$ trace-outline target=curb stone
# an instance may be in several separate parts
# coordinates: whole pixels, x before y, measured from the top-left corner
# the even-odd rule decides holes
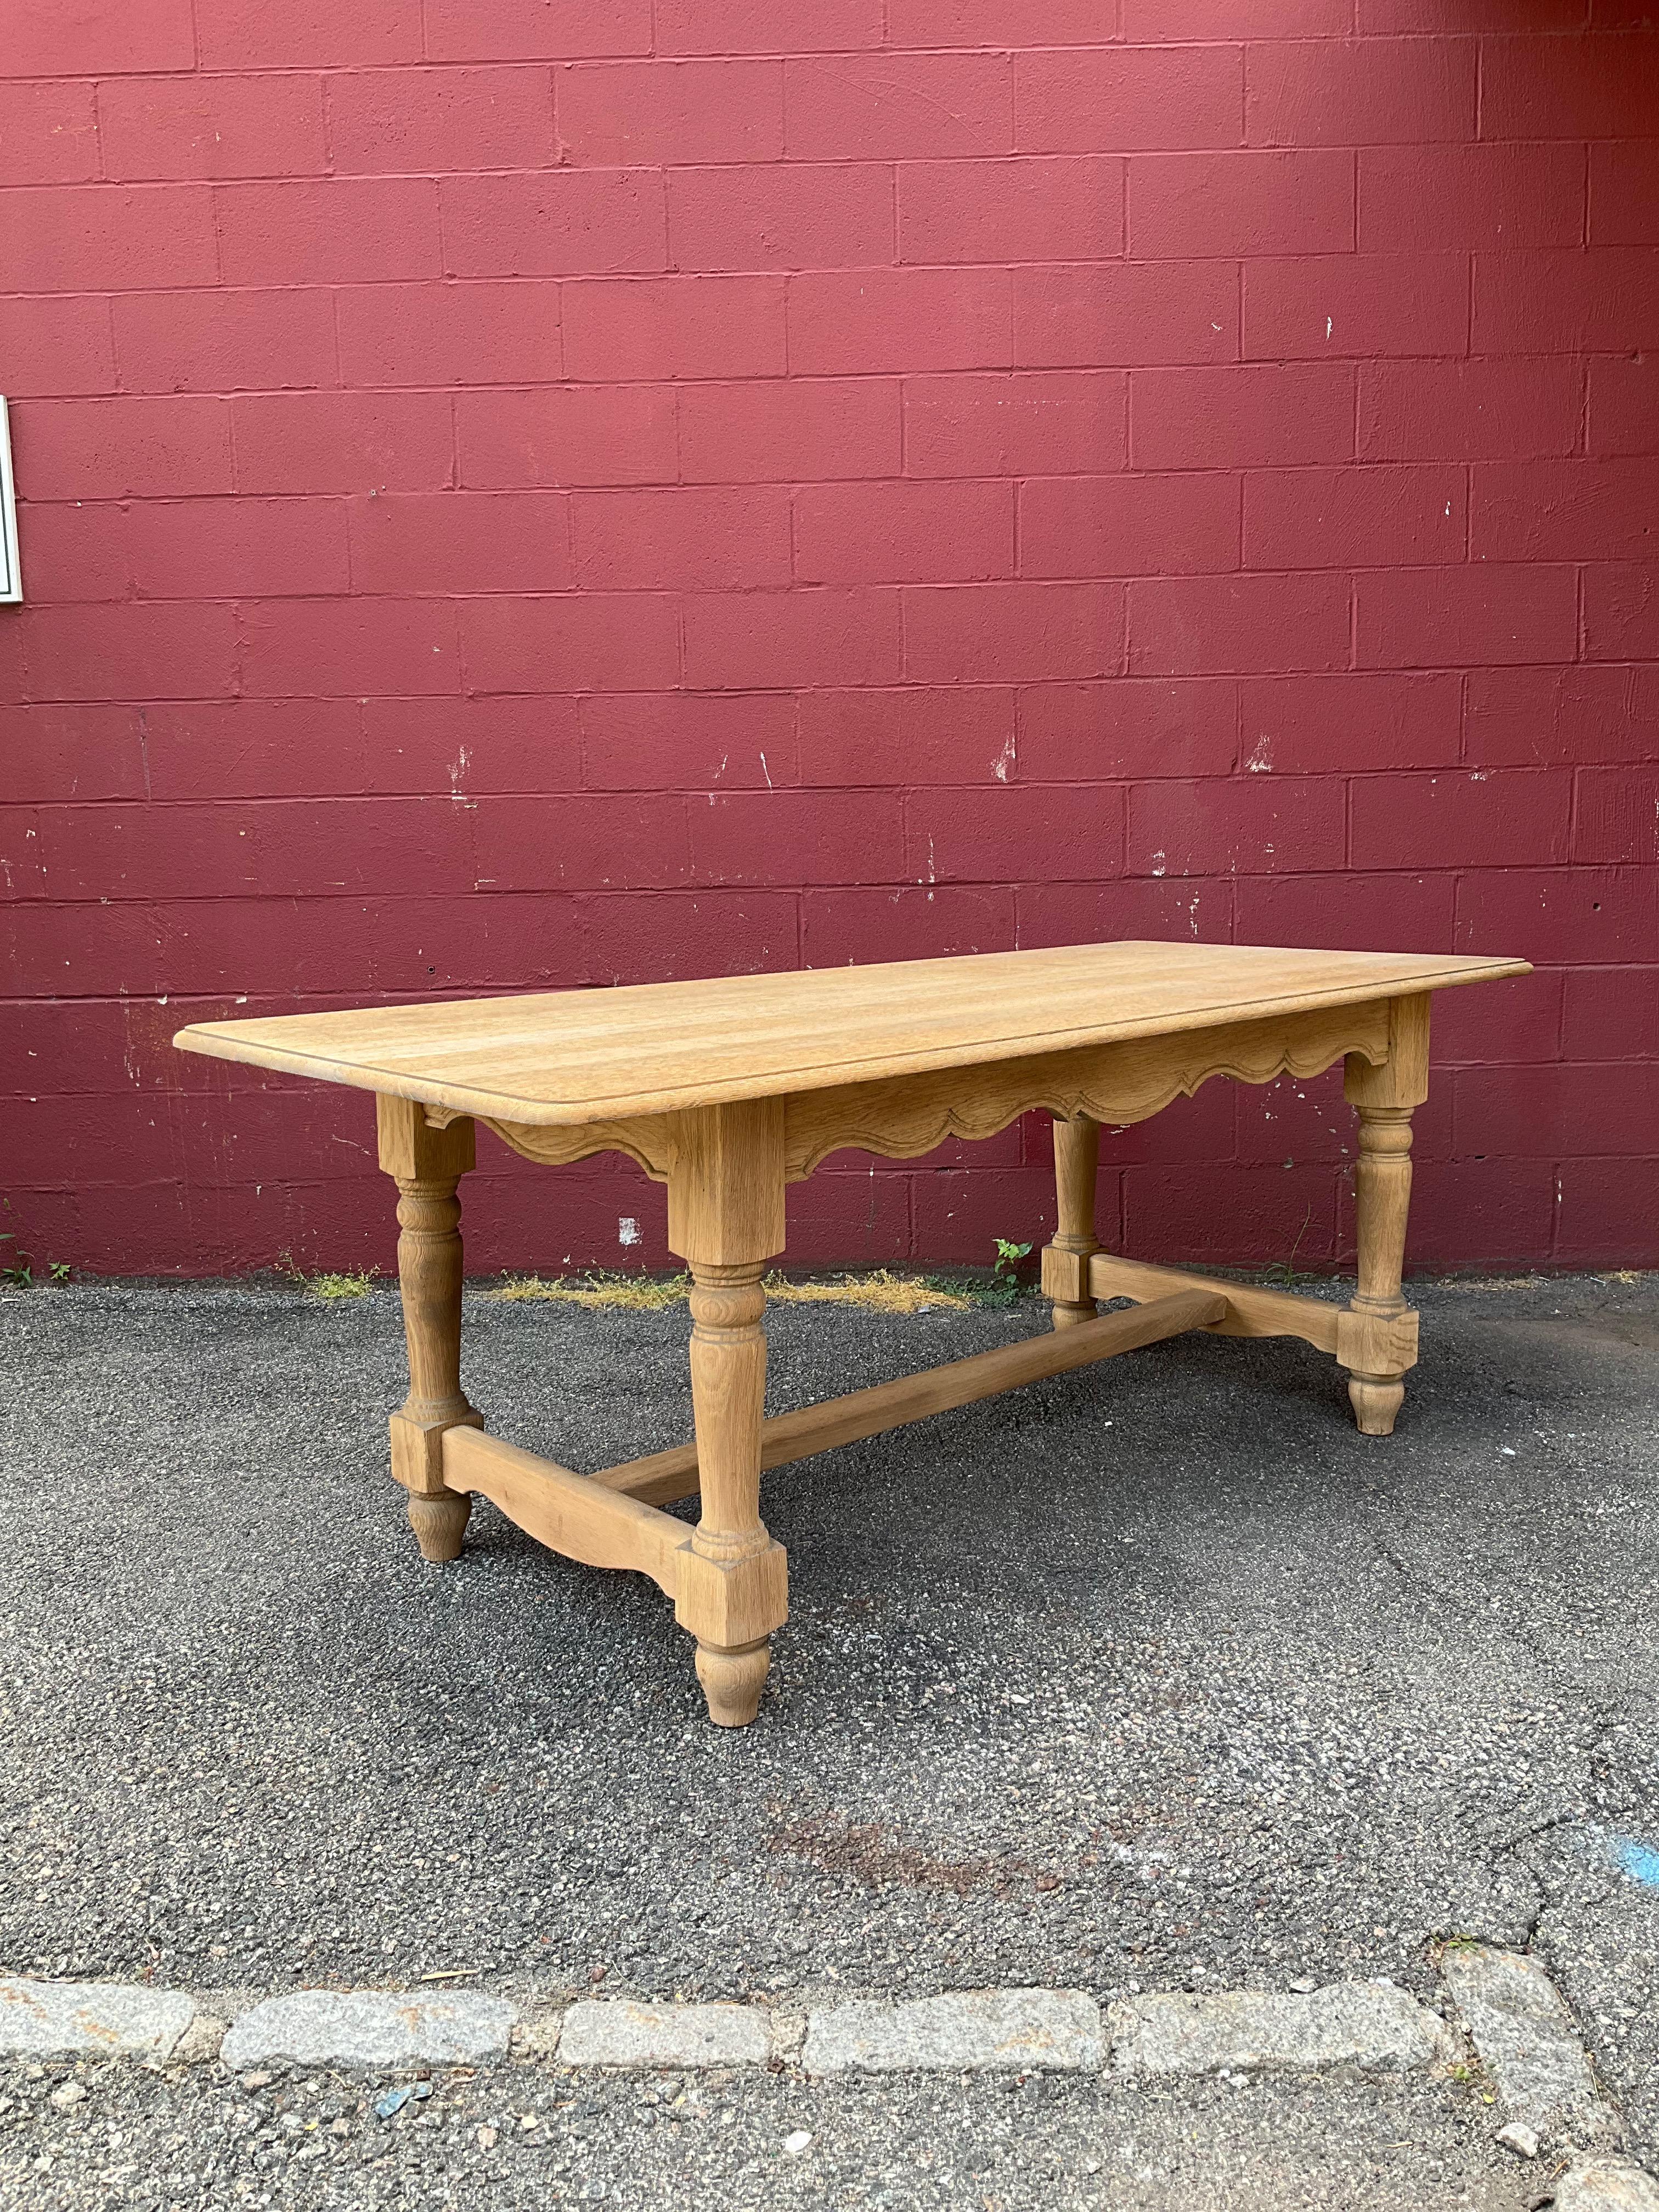
[[[1480,1944],[1449,1948],[1441,1960],[1441,1970],[1454,2004],[1506,2112],[1544,2136],[1604,2134],[1614,2118],[1600,2097],[1576,2021],[1540,1960]]]
[[[1395,2070],[1442,2067],[1456,2048],[1442,2018],[1388,1979],[1337,1983],[1311,1992],[1155,1993],[1101,2008],[1086,1992],[1036,1989],[951,1993],[917,2000],[850,1999],[810,2008],[525,1996],[521,2002],[476,1991],[299,1990],[258,2001],[252,1992],[219,1988],[194,1993],[125,1984],[57,1982],[0,1975],[0,2058],[133,2058],[153,2068],[221,2061],[228,2068],[335,2065],[380,2071],[514,2057],[568,2066],[678,2072],[751,2066],[797,2067],[814,2075],[854,2071],[1114,2071],[1125,2078],[1173,2079],[1231,2071]],[[1659,2212],[1659,2184],[1631,2161],[1606,2154],[1619,2138],[1619,2113],[1600,2095],[1573,2017],[1538,1960],[1482,1945],[1444,1954],[1445,1984],[1512,2121],[1530,2136],[1549,2133],[1572,2160],[1557,2191],[1558,2212]]]
[[[1659,2212],[1659,2185],[1645,2170],[1625,2160],[1597,2159],[1572,2165],[1555,2185],[1555,2212]]]
[[[0,1979],[0,2054],[42,2057],[94,2054],[104,2057],[129,2056],[162,2063],[171,2058],[197,2016],[196,2000],[184,1992],[120,1984],[47,1982],[7,1977]]]
[[[265,2000],[237,2017],[223,2039],[220,2057],[233,2069],[265,2062],[310,2065],[331,2063],[365,2068],[389,2068],[419,2061],[443,2063],[465,2063],[507,2056],[518,2008],[507,2001],[476,1992],[455,1992],[441,1997],[380,1990],[350,1991],[301,1990]]]
[[[1389,1980],[1334,1984],[1308,1995],[1243,1991],[1202,1995],[1160,1994],[1111,2004],[1107,2012],[1114,2069],[1124,2074],[1168,2077],[1271,2069],[1301,2072],[1342,2066],[1370,2073],[1429,2066],[1450,2059],[1453,2042],[1442,2020]]]
[[[1104,2060],[1104,2044],[1098,2004],[1082,1992],[1029,1990],[948,1995],[898,2003],[858,2000],[810,2013],[801,2060],[806,2072],[817,2075],[848,2070],[1098,2070]]]
[[[767,2064],[772,2053],[769,2025],[763,2011],[735,2003],[650,2004],[618,1999],[577,2002],[565,2014],[559,2046],[560,2061],[568,2066],[684,2069]]]

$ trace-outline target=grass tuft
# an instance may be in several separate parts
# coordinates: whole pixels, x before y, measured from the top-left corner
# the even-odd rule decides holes
[[[367,1296],[379,1271],[373,1267],[357,1271],[307,1273],[295,1260],[290,1251],[283,1250],[275,1261],[275,1272],[303,1294],[326,1304],[356,1301]]]
[[[884,1313],[910,1315],[933,1310],[969,1310],[975,1302],[971,1297],[926,1278],[897,1276],[884,1268],[866,1275],[848,1275],[835,1279],[790,1281],[776,1274],[767,1279],[763,1286],[769,1299],[786,1304],[839,1304]]]
[[[683,1274],[665,1279],[641,1275],[594,1273],[581,1276],[546,1280],[534,1275],[510,1278],[492,1296],[503,1302],[548,1302],[571,1304],[587,1310],[665,1310],[684,1302],[690,1290],[690,1278]]]
[[[834,1304],[906,1316],[933,1310],[968,1310],[980,1302],[969,1289],[949,1286],[927,1278],[900,1276],[884,1269],[867,1274],[796,1281],[774,1273],[763,1284],[769,1300],[780,1304]],[[662,1311],[684,1303],[690,1288],[690,1277],[683,1273],[668,1278],[598,1273],[547,1280],[533,1275],[511,1278],[491,1295],[503,1302],[551,1302],[591,1310]]]

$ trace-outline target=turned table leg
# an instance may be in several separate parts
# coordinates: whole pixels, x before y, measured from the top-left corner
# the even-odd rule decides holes
[[[725,1267],[694,1263],[690,1306],[694,1329],[690,1350],[702,1510],[691,1550],[700,1558],[726,1566],[759,1556],[771,1546],[759,1511],[760,1432],[763,1413],[766,1353],[759,1263]],[[698,1638],[696,1664],[713,1719],[722,1725],[742,1726],[754,1718],[769,1665],[769,1640],[763,1637],[733,1647]]]
[[[1060,1330],[1096,1318],[1098,1305],[1089,1291],[1089,1261],[1100,1247],[1095,1230],[1099,1142],[1099,1124],[1085,1114],[1067,1119],[1055,1118],[1053,1124],[1057,1206],[1057,1231],[1043,1255],[1043,1289],[1052,1300],[1052,1327]]]
[[[671,1248],[688,1261],[692,1274],[690,1364],[702,1512],[683,1557],[676,1616],[696,1638],[696,1667],[714,1723],[739,1728],[754,1720],[769,1666],[769,1633],[787,1618],[787,1557],[765,1528],[759,1510],[760,1452],[766,1368],[763,1267],[783,1248],[782,1116],[778,1102],[767,1101],[697,1109],[684,1117],[684,1146],[669,1179]]]
[[[421,1105],[383,1095],[378,1098],[380,1165],[396,1181],[398,1194],[398,1264],[410,1382],[409,1395],[390,1419],[392,1474],[408,1492],[407,1514],[424,1559],[449,1561],[459,1556],[471,1498],[447,1489],[442,1478],[442,1436],[452,1426],[483,1425],[461,1389],[459,1369],[463,1255],[457,1187],[460,1176],[474,1166],[474,1125],[466,1118],[438,1131],[428,1127]]]
[[[1337,1358],[1350,1372],[1349,1395],[1359,1431],[1366,1435],[1389,1436],[1405,1395],[1404,1375],[1416,1360],[1418,1317],[1402,1296],[1401,1281],[1411,1187],[1411,1112],[1427,1095],[1429,999],[1425,996],[1390,1002],[1390,1058],[1379,1067],[1354,1054],[1346,1062],[1345,1094],[1357,1112],[1356,1220],[1358,1278],[1356,1294],[1340,1319]]]

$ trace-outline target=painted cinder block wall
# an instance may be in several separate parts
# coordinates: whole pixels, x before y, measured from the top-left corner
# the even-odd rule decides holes
[[[1435,1097],[1418,1118],[1418,1264],[1659,1261],[1659,37],[1620,0],[15,0],[0,49],[0,387],[12,398],[27,606],[3,611],[5,1222],[40,1262],[179,1273],[390,1261],[393,1226],[363,1098],[180,1059],[167,1042],[181,1022],[228,1013],[1035,945],[1122,934],[1528,954],[1532,980],[1441,1001]],[[1223,1085],[1107,1146],[1103,1231],[1141,1255],[1331,1264],[1348,1247],[1347,1121],[1335,1077],[1262,1095]],[[796,1259],[976,1258],[1051,1218],[1045,1129],[910,1165],[846,1158],[793,1196]],[[470,1258],[479,1268],[664,1258],[662,1194],[623,1162],[537,1175],[489,1141],[469,1194]]]

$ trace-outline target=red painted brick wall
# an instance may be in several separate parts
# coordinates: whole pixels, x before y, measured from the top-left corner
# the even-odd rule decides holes
[[[1659,41],[1627,0],[15,0],[0,51],[0,386],[12,398],[27,606],[0,612],[4,760],[6,1199],[27,1247],[94,1269],[192,1272],[389,1258],[392,1223],[361,1097],[241,1076],[168,1050],[179,1022],[224,1013],[1146,935],[1528,954],[1534,979],[1442,1001],[1436,1096],[1420,1116],[1414,1256],[1422,1263],[1659,1261]],[[1223,1085],[1109,1144],[1103,1226],[1141,1254],[1332,1261],[1349,1239],[1348,1121],[1334,1078],[1261,1095]],[[844,1159],[793,1196],[799,1259],[971,1258],[1048,1220],[1048,1139],[1036,1127],[915,1165]],[[469,1209],[478,1267],[661,1257],[661,1194],[623,1163],[534,1175],[490,1146]]]

